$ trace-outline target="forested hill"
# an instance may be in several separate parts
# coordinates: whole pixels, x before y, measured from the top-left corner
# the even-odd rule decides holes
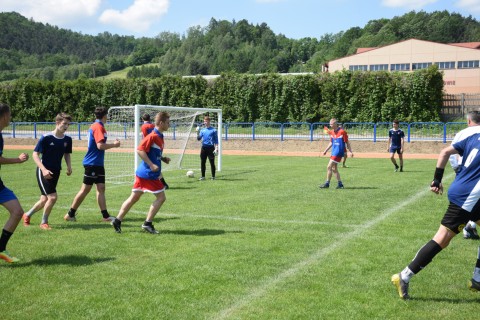
[[[324,62],[354,53],[358,47],[377,47],[412,38],[445,43],[480,41],[480,24],[476,19],[445,11],[429,13],[413,11],[402,16],[369,21],[364,27],[356,27],[334,34],[315,35],[315,29],[310,32],[319,38],[289,39],[281,34],[277,34],[264,23],[257,25],[250,24],[247,20],[231,21],[212,19],[207,27],[191,27],[184,34],[161,32],[155,38],[138,38],[115,35],[105,32],[96,36],[86,35],[30,20],[17,13],[0,13],[0,81],[27,77],[51,80],[101,76],[128,66],[138,66],[150,63],[156,63],[152,68],[137,69],[136,76],[157,76],[163,74],[188,75],[205,74],[217,74],[225,72],[254,73],[279,72],[318,72]]]

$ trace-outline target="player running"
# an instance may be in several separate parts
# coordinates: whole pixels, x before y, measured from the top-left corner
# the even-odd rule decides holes
[[[142,116],[142,120],[144,121],[141,127],[142,137],[142,139],[152,132],[154,130],[155,126],[151,121],[151,117],[150,114],[146,113]],[[165,186],[166,189],[169,189],[169,185],[166,182],[162,174],[160,179]]]
[[[33,159],[37,165],[36,174],[37,181],[41,194],[40,198],[29,211],[23,215],[23,221],[25,226],[30,226],[31,218],[33,214],[43,208],[43,215],[40,228],[46,230],[51,230],[48,220],[51,211],[57,200],[57,193],[56,188],[62,168],[61,164],[64,157],[67,168],[66,175],[70,176],[72,172],[71,162],[72,144],[72,138],[65,134],[69,126],[72,119],[67,113],[59,113],[56,117],[56,127],[54,131],[50,133],[41,136],[33,152]]]
[[[142,229],[152,234],[156,234],[160,233],[154,227],[153,220],[160,208],[166,200],[165,191],[166,188],[160,179],[161,175],[161,162],[170,163],[170,158],[162,156],[164,147],[164,141],[163,134],[170,126],[169,114],[166,112],[159,112],[155,117],[155,129],[143,139],[137,149],[137,153],[142,160],[135,173],[135,180],[130,197],[123,203],[117,216],[111,223],[117,233],[121,233],[121,224],[125,216],[131,208],[141,197],[146,192],[154,194],[156,198],[150,207],[145,221],[142,226]]]

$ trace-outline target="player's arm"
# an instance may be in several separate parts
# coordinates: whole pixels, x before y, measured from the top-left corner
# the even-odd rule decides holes
[[[387,147],[387,152],[391,151],[390,150],[391,142],[392,139],[390,135],[389,137]]]
[[[401,147],[400,152],[403,153],[404,147],[404,139],[405,141],[404,137],[401,137]]]
[[[102,140],[99,142],[97,142],[97,148],[100,150],[107,150],[112,148],[116,148],[120,146],[120,140],[116,138],[114,143],[105,143],[104,140]]]
[[[67,176],[70,176],[72,174],[71,159],[71,154],[69,153],[65,153],[64,156],[65,162],[67,166],[67,170],[66,172]]]
[[[41,171],[43,176],[47,179],[51,179],[53,173],[44,166],[41,160],[40,156],[40,152],[36,151],[34,151],[32,155],[32,157],[34,161],[37,166]]]
[[[163,157],[162,155],[161,160],[162,161],[167,164],[169,164],[169,163],[171,160],[171,158],[167,157]]]
[[[4,165],[5,164],[13,164],[22,163],[28,160],[29,157],[27,153],[22,153],[16,158],[6,158],[2,156],[4,155],[0,155],[0,164]]]
[[[329,151],[332,146],[332,141],[330,141],[330,142],[326,149],[324,150],[323,155],[327,155],[325,154]]]
[[[159,171],[160,168],[149,159],[147,152],[146,152],[143,150],[137,150],[137,153],[142,160],[146,163],[153,172],[155,172]]]
[[[348,140],[346,143],[347,148],[350,153],[350,155],[353,159],[354,156],[351,146],[350,142]]]
[[[431,191],[438,194],[442,194],[443,192],[443,187],[442,180],[444,172],[444,170],[449,158],[451,154],[457,154],[458,152],[454,147],[450,145],[442,150],[439,155],[436,166],[436,168],[433,181],[431,183],[430,187]]]

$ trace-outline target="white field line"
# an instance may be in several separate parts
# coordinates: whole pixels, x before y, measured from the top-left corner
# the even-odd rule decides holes
[[[326,247],[320,249],[305,259],[297,263],[290,268],[272,277],[267,279],[261,284],[251,290],[248,294],[243,297],[239,297],[234,304],[227,308],[220,311],[213,319],[226,319],[233,315],[235,312],[253,302],[267,293],[272,288],[289,278],[295,276],[304,269],[318,262],[327,255],[336,250],[346,245],[356,238],[401,209],[415,202],[426,195],[430,192],[429,188],[425,189],[421,188],[414,196],[403,201],[393,208],[387,209],[374,219],[366,222],[363,226],[359,226],[352,231],[346,234],[339,240]],[[449,178],[452,174],[445,178]]]

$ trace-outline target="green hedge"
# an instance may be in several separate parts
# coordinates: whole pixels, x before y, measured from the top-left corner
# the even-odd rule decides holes
[[[222,108],[225,121],[248,122],[268,121],[283,122],[308,122],[327,121],[333,116],[344,122],[388,122],[395,118],[405,122],[422,121],[439,121],[439,114],[442,104],[443,77],[434,65],[429,68],[410,73],[370,72],[343,72],[300,75],[286,75],[270,74],[258,75],[230,73],[209,81],[201,77],[184,78],[177,76],[164,76],[154,79],[84,79],[72,81],[56,81],[22,80],[0,84],[0,101],[7,103],[12,107],[14,121],[52,121],[57,113],[63,111],[71,114],[76,121],[91,121],[94,107],[98,105],[113,106],[144,104],[195,107]]]

